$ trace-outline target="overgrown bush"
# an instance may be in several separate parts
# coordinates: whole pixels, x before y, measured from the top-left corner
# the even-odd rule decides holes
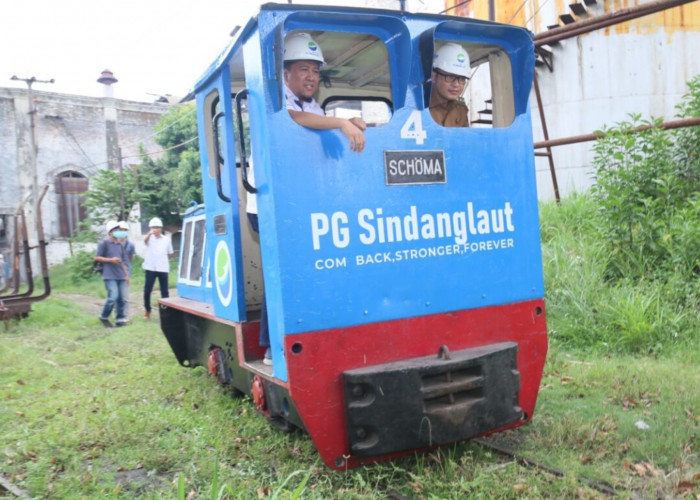
[[[658,128],[659,121],[643,121],[639,115],[632,115],[629,120],[605,132],[605,137],[595,144],[596,185],[589,193],[569,197],[557,205],[551,204],[541,206],[542,235],[548,321],[551,339],[578,348],[646,354],[658,354],[697,343],[700,338],[696,317],[700,302],[700,126],[667,131]],[[683,118],[700,116],[700,75],[687,84],[689,91],[678,107],[678,116]],[[649,125],[649,130],[636,134],[636,128]]]
[[[656,275],[651,279],[640,277],[609,279],[612,258],[608,243],[600,238],[600,232],[590,215],[596,210],[597,202],[590,193],[568,196],[558,204],[550,203],[541,205],[542,244],[548,323],[551,341],[581,349],[644,354],[661,354],[700,341],[700,329],[697,324],[697,311],[700,307],[700,279],[687,279],[684,274],[675,271]],[[696,219],[685,223],[684,227],[688,232],[685,253],[678,252],[673,255],[676,267],[686,269],[699,258],[697,241],[700,236],[700,212]],[[693,248],[690,238],[696,242]]]
[[[94,253],[88,251],[82,250],[75,253],[70,257],[66,259],[64,263],[68,269],[71,283],[77,284],[86,281],[96,275],[93,273],[94,259]]]
[[[643,121],[639,115],[630,115],[630,121],[619,123],[615,128],[602,131],[606,136],[596,142],[594,163],[596,184],[592,191],[598,206],[597,225],[610,254],[607,275],[608,279],[664,279],[673,273],[680,273],[689,279],[697,275],[700,252],[700,151],[700,126],[667,131],[659,128],[661,120]],[[680,117],[700,116],[700,75],[688,83],[689,92],[678,107]],[[649,129],[640,133],[633,133],[637,128],[647,125]]]

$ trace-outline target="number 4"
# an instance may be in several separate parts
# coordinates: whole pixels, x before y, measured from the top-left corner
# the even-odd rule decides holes
[[[400,137],[403,139],[414,139],[418,145],[422,145],[427,137],[427,133],[422,126],[422,116],[420,110],[414,110],[402,127],[400,133]]]

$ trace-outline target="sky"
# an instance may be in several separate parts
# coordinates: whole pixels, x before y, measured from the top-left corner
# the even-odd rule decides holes
[[[164,95],[183,97],[189,92],[208,66],[225,47],[230,39],[230,34],[237,25],[244,26],[265,0],[4,0],[0,19],[0,87],[28,88],[24,81],[11,81],[13,74],[22,79],[54,80],[54,84],[34,82],[31,89],[96,97],[103,96],[103,86],[96,81],[105,69],[110,70],[119,81],[113,85],[114,98],[151,102]],[[313,4],[360,5],[362,0],[308,0],[295,2]],[[429,10],[427,4],[442,5],[441,0],[412,0],[417,7],[413,9],[407,3],[407,10]]]
[[[113,86],[115,98],[152,102],[161,95],[185,96],[208,66],[226,45],[235,26],[245,24],[260,2],[254,0],[3,0],[3,12],[0,18],[0,87],[27,87],[26,83],[9,79],[14,75],[23,78],[35,77],[39,80],[55,79],[53,84],[34,83],[32,89],[99,97],[103,95],[103,86],[96,81],[104,69],[109,69],[119,81]]]

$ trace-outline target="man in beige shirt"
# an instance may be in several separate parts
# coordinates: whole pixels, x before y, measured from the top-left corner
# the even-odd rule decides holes
[[[429,108],[432,117],[439,124],[446,127],[469,127],[468,109],[462,98],[466,84],[470,77],[470,62],[468,52],[460,45],[449,41],[436,50],[433,64],[432,77],[432,90]]]

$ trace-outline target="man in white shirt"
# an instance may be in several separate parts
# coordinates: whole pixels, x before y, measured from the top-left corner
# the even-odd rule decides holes
[[[368,125],[360,118],[356,117],[349,119],[334,117],[327,117],[313,97],[318,88],[320,81],[320,68],[325,62],[321,49],[315,42],[308,33],[295,33],[288,36],[285,41],[284,56],[284,75],[286,106],[292,118],[299,124],[306,127],[321,130],[338,129],[350,140],[350,150],[362,153],[365,144],[364,131]]]
[[[156,279],[158,279],[162,298],[169,298],[168,286],[169,266],[169,258],[174,253],[173,250],[170,236],[163,233],[163,224],[160,218],[154,216],[149,223],[149,231],[144,238],[144,242],[146,246],[145,256],[143,264],[143,269],[145,270],[144,303],[145,312],[144,318],[149,320],[151,313],[151,309],[150,298]]]

